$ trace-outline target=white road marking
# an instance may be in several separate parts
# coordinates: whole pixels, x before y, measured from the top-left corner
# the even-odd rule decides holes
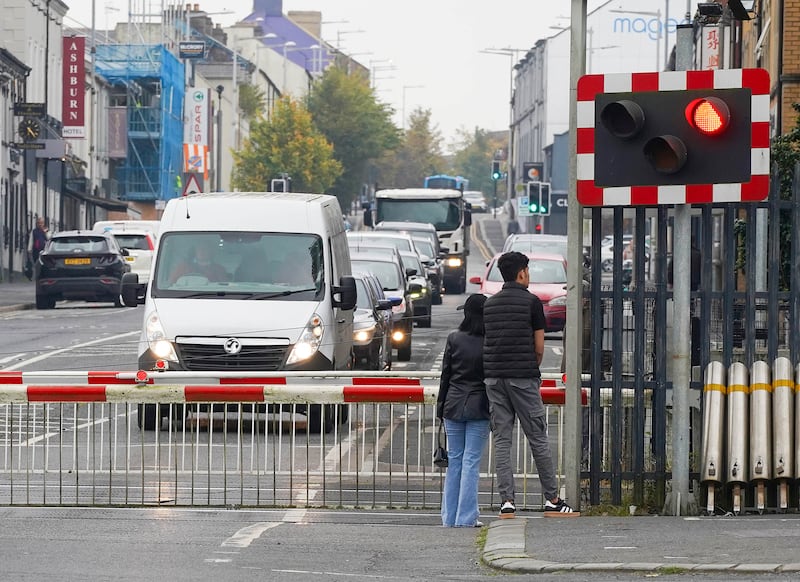
[[[25,356],[25,353],[18,353],[20,354],[16,354],[0,359],[0,366],[1,366],[11,361],[21,357]]]
[[[375,579],[398,579],[393,576],[374,575],[328,571],[312,571],[288,569],[273,569],[272,572],[279,573],[286,573],[325,576],[332,576]]]
[[[141,331],[133,331],[97,339],[63,348],[58,349],[51,351],[21,362],[15,365],[15,371],[19,369],[63,353],[78,350],[82,348],[120,339],[133,336],[138,336]]]
[[[224,541],[221,545],[223,547],[228,547],[247,548],[255,540],[259,538],[262,533],[281,524],[281,522],[262,522],[247,526],[241,529]]]

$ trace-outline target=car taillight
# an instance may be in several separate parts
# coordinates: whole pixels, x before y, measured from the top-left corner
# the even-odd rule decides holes
[[[149,234],[145,236],[147,237],[146,238],[148,246],[148,250],[154,250],[154,243],[152,238]]]

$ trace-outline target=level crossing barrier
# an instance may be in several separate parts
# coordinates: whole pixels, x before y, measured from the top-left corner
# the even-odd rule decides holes
[[[435,407],[440,376],[436,372],[402,373],[297,372],[252,374],[195,372],[52,372],[0,371],[0,505],[76,505],[109,506],[148,505],[251,507],[372,507],[438,508],[443,474],[431,464],[435,443]],[[563,407],[565,394],[558,375],[546,375],[541,386],[559,468],[563,459]],[[521,507],[541,507],[542,499],[527,445],[517,427],[514,449]],[[168,405],[169,413],[157,430],[141,430],[136,420],[140,404]],[[334,410],[337,421],[330,432],[312,430],[303,411],[308,404]],[[496,503],[491,442],[481,473],[481,505]]]

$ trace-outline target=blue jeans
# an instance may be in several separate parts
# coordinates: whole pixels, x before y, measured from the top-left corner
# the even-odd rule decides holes
[[[447,527],[474,527],[479,516],[478,501],[478,494],[481,458],[489,436],[489,420],[479,420],[457,421],[444,419],[447,437],[448,465],[446,473],[441,513],[443,525]]]

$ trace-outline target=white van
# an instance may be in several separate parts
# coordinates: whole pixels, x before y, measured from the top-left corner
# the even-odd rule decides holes
[[[286,370],[346,370],[352,364],[352,322],[356,293],[340,206],[334,196],[294,193],[221,193],[192,195],[170,200],[162,214],[159,242],[149,284],[143,294],[136,276],[128,273],[122,286],[125,305],[145,304],[144,322],[138,350],[139,368],[145,370],[163,370],[256,372]],[[140,406],[139,426],[153,430],[168,413],[166,404],[156,414],[156,405]],[[332,429],[335,416],[332,405],[327,407],[323,426],[313,407],[308,415],[312,430]]]

